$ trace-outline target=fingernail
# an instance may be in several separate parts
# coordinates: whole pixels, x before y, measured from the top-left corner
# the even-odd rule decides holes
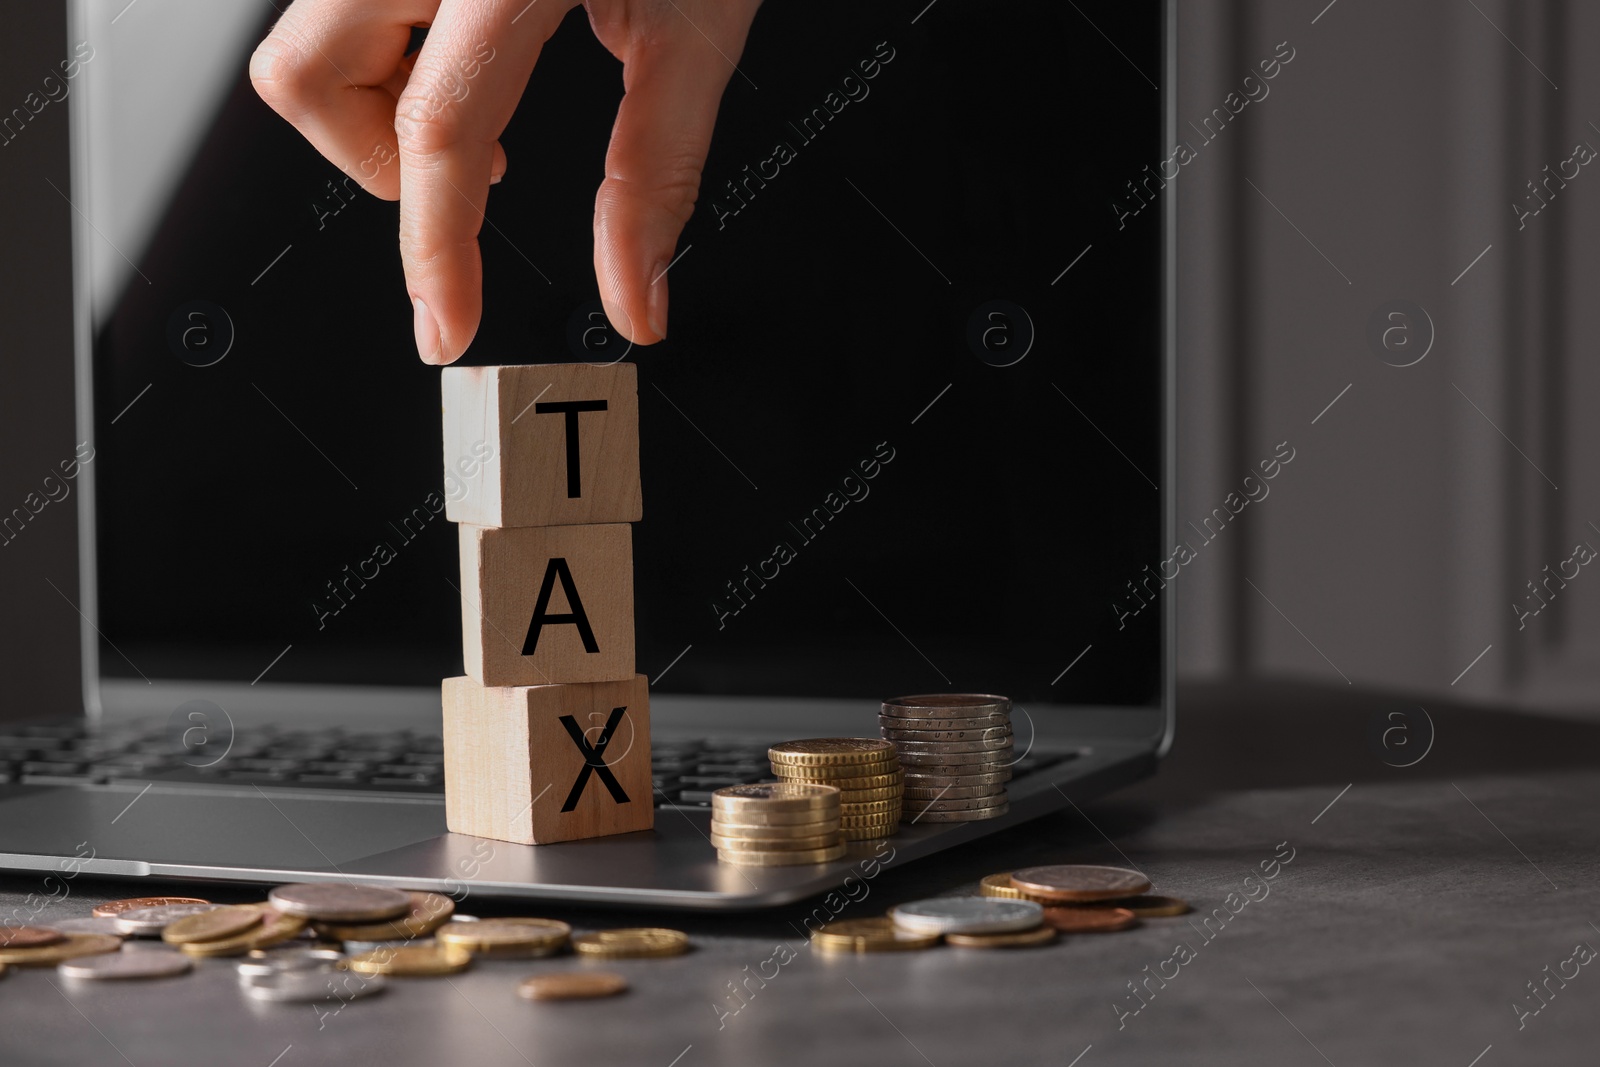
[[[441,340],[438,326],[431,312],[421,299],[414,297],[414,333],[418,351],[423,363],[438,365],[441,361]]]
[[[667,308],[667,280],[664,274],[669,265],[668,261],[660,261],[655,264],[649,277],[654,280],[647,287],[647,321],[652,331],[661,339],[666,338]]]
[[[503,180],[504,174],[503,172],[498,174],[491,174],[489,183],[491,186],[499,184]]]

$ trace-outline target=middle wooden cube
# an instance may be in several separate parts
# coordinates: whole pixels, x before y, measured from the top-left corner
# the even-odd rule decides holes
[[[627,524],[500,528],[463,524],[459,526],[464,670],[485,687],[524,686],[631,679],[634,674],[634,644],[631,527]]]

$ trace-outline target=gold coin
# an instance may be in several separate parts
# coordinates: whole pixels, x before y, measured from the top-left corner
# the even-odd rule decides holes
[[[768,851],[719,851],[718,855],[721,862],[741,866],[783,866],[822,863],[842,858],[847,850],[846,844],[842,842],[828,848],[810,850]]]
[[[817,783],[834,784],[838,781],[895,774],[902,770],[897,756],[890,756],[867,763],[830,765],[801,765],[772,762],[770,766],[773,775],[782,780]]]
[[[499,958],[530,958],[552,955],[567,945],[572,928],[566,923],[553,919],[519,918],[493,918],[476,921],[452,921],[438,928],[433,934],[439,942],[464,948],[477,955]]]
[[[938,943],[941,935],[916,933],[901,930],[887,917],[841,920],[824,925],[812,934],[810,940],[816,948],[829,952],[879,952],[916,950],[928,948]]]
[[[879,826],[859,827],[847,829],[841,829],[840,833],[845,841],[854,841],[875,840],[892,836],[898,831],[898,821]]]
[[[30,948],[59,943],[65,940],[65,934],[58,930],[41,926],[14,926],[0,925],[0,948]]]
[[[782,839],[723,837],[714,831],[710,836],[711,843],[721,851],[772,851],[820,849],[830,847],[844,840],[838,828],[828,833],[811,837]]]
[[[899,799],[903,794],[903,787],[898,785],[885,787],[842,790],[840,795],[842,810],[848,810],[853,805]]]
[[[858,803],[847,804],[841,805],[841,818],[862,817],[874,815],[879,815],[901,809],[903,803],[899,797]]]
[[[690,945],[688,936],[680,931],[663,928],[625,928],[609,930],[583,935],[573,939],[573,947],[581,955],[594,958],[658,958],[678,955],[688,951]]]
[[[425,977],[451,975],[464,970],[472,963],[472,953],[462,946],[446,944],[385,947],[351,957],[346,964],[349,970],[365,975],[380,974],[399,977]]]
[[[1150,888],[1150,881],[1138,871],[1104,865],[1052,865],[1027,868],[1012,873],[1013,885],[1034,898],[1075,903],[1123,898],[1140,894]]]
[[[266,905],[257,905],[262,912],[260,924],[234,936],[207,941],[180,943],[177,948],[189,955],[204,957],[213,957],[241,955],[253,949],[266,948],[286,941],[298,935],[307,926],[307,918],[300,916],[283,914]]]
[[[712,806],[714,811],[782,813],[805,813],[836,808],[839,802],[838,790],[832,786],[807,782],[766,782],[756,784],[725,787],[712,792]]]
[[[312,926],[320,936],[341,941],[367,941],[410,940],[430,934],[449,919],[454,911],[455,904],[448,896],[426,892],[410,892],[411,908],[408,914],[395,919],[376,923],[352,925],[313,921]]]
[[[1188,902],[1180,898],[1158,895],[1141,895],[1132,897],[1114,899],[1101,902],[1090,902],[1086,906],[1127,909],[1139,918],[1171,917],[1186,914],[1193,910]]]
[[[523,980],[518,987],[518,994],[528,1000],[556,1000],[596,998],[620,994],[628,988],[627,980],[614,972],[565,972],[537,975]]]
[[[61,961],[77,957],[119,951],[122,945],[122,939],[116,935],[104,934],[67,934],[59,942],[28,948],[0,948],[0,963],[25,967],[38,966],[54,966]]]
[[[805,811],[775,811],[771,812],[749,809],[729,811],[713,809],[712,818],[717,824],[756,827],[788,827],[836,821],[839,816],[839,807],[835,807]]]
[[[1012,884],[1010,872],[1002,872],[985,876],[980,882],[979,892],[981,896],[1009,899],[1025,899],[1024,894]]]
[[[1055,929],[1047,924],[1027,931],[987,934],[969,934],[949,933],[945,934],[945,941],[952,946],[968,948],[1004,948],[1040,946],[1054,941],[1058,935]]]
[[[1043,908],[1044,923],[1062,932],[1074,933],[1119,931],[1137,925],[1138,919],[1133,912],[1125,908],[1095,907],[1053,906]]]
[[[172,896],[153,896],[149,897],[130,898],[107,902],[96,906],[92,912],[93,917],[106,918],[113,918],[127,911],[145,908],[181,904],[207,904],[212,902],[203,899]]]
[[[166,925],[161,932],[162,940],[170,944],[210,941],[235,936],[261,924],[263,908],[256,905],[230,905],[180,918]]]
[[[882,773],[853,777],[829,777],[825,783],[840,788],[843,794],[863,790],[904,786],[904,772],[899,769],[896,760],[896,766],[894,770]]]
[[[883,826],[894,827],[900,820],[901,813],[897,808],[887,811],[870,815],[846,817],[841,817],[840,824],[840,829],[851,829],[874,828]]]
[[[724,822],[714,814],[711,824],[711,835],[729,838],[785,841],[822,835],[835,832],[839,829],[838,817],[823,821],[786,825],[752,825]]]
[[[882,738],[861,737],[857,738],[817,738],[784,742],[769,749],[769,759],[774,765],[819,766],[859,765],[880,762],[895,755],[895,746]]]

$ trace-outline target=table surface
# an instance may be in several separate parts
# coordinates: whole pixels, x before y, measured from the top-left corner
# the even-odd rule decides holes
[[[1600,944],[1595,854],[1600,843],[1600,725],[1430,706],[1437,737],[1426,758],[1407,768],[1386,767],[1368,741],[1374,704],[1287,687],[1245,700],[1199,689],[1173,757],[1154,780],[925,861],[885,870],[840,904],[843,917],[878,915],[895,902],[975,891],[980,876],[1034,863],[1085,862],[1137,866],[1164,892],[1189,898],[1197,912],[1113,934],[1067,936],[1049,947],[1003,952],[958,949],[836,958],[811,952],[797,930],[822,899],[765,913],[725,916],[539,908],[584,930],[617,925],[671,925],[690,932],[695,948],[685,957],[607,963],[633,984],[621,998],[567,1003],[525,1003],[514,990],[523,975],[589,966],[574,959],[482,962],[455,978],[394,980],[381,995],[343,1005],[265,1005],[242,996],[228,961],[200,961],[196,974],[152,983],[68,985],[51,971],[13,969],[0,983],[0,1063],[294,1067],[306,1064],[651,1065],[850,1064],[1154,1064],[1479,1064],[1594,1062],[1600,1035],[1600,969],[1581,964]],[[164,891],[196,895],[196,886],[78,878],[37,920],[83,915],[102,899]],[[38,875],[0,878],[0,917],[13,914],[41,889]],[[260,899],[256,889],[214,886],[202,894],[223,901]],[[508,912],[469,900],[462,910],[488,915]],[[1292,854],[1264,883],[1261,863]]]

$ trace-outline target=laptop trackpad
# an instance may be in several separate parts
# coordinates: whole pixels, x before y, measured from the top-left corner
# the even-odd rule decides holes
[[[185,790],[154,785],[141,795],[138,789],[20,788],[0,799],[0,851],[30,855],[92,855],[94,859],[257,868],[332,868],[366,856],[433,838],[446,832],[443,799],[292,794],[250,787],[224,792]],[[92,873],[96,864],[89,862],[83,869]]]

